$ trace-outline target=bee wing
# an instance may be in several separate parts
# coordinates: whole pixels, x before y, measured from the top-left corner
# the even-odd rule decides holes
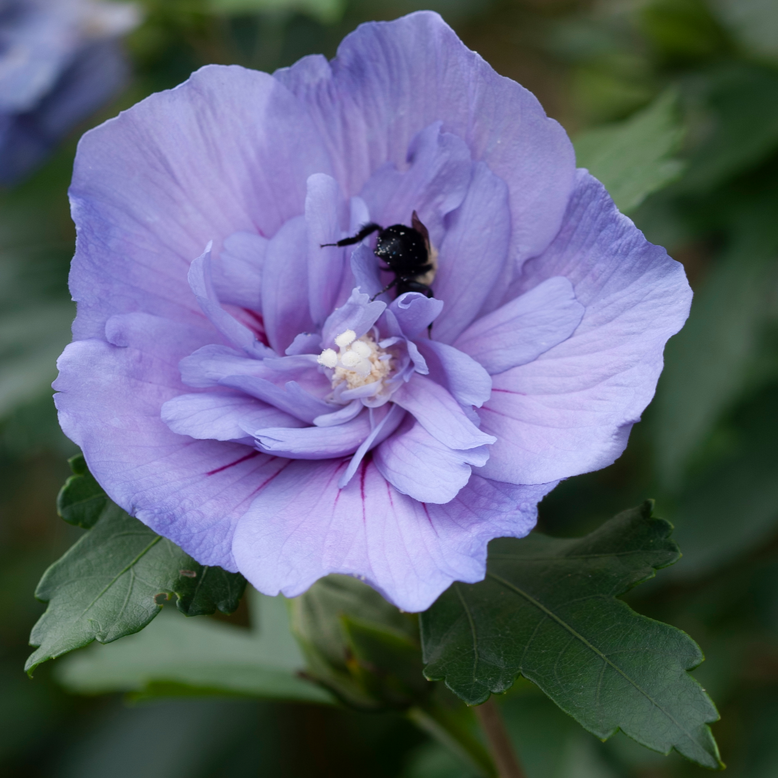
[[[431,246],[429,237],[429,233],[425,225],[420,220],[415,209],[412,213],[412,227],[421,234],[424,239],[426,248],[429,255],[431,252]]]

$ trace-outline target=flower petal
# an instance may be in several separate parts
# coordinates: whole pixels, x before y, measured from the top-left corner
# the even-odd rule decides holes
[[[547,279],[537,286],[476,321],[455,342],[456,348],[473,357],[492,375],[530,362],[571,336],[583,318],[584,308],[576,299],[572,284],[567,278],[559,276]]]
[[[435,325],[434,339],[450,344],[474,319],[483,308],[497,307],[502,301],[511,279],[514,264],[508,261],[511,231],[508,187],[481,162],[474,166],[473,178],[463,204],[447,218],[445,238],[439,248],[438,269],[433,284],[434,294],[445,302],[445,308]]]
[[[396,391],[391,400],[411,413],[429,433],[442,443],[452,449],[471,449],[495,442],[496,438],[479,430],[470,420],[461,407],[444,388],[423,375],[415,374],[409,382]]]
[[[177,371],[165,361],[133,348],[118,348],[99,340],[85,340],[69,344],[59,361],[60,375],[54,385],[62,430],[82,449],[91,472],[118,505],[176,543],[202,563],[237,570],[231,547],[234,527],[264,483],[273,478],[286,464],[284,460],[273,458],[239,444],[197,440],[172,432],[159,416],[162,404],[179,393]]]
[[[161,409],[161,418],[174,433],[204,440],[235,441],[254,446],[254,441],[246,429],[274,426],[302,426],[302,422],[292,416],[243,393],[231,392],[205,392],[179,395],[164,403]]]
[[[653,396],[663,362],[662,353],[667,339],[680,329],[688,315],[692,296],[682,266],[669,258],[664,250],[647,242],[629,219],[619,214],[603,186],[583,170],[561,232],[544,254],[526,264],[522,278],[528,289],[554,276],[564,275],[572,282],[577,300],[585,306],[585,314],[574,334],[529,363],[494,376],[493,396],[480,411],[484,429],[499,437],[481,474],[489,478],[516,483],[541,483],[601,468],[613,462],[623,451],[631,428]]]
[[[167,319],[144,313],[137,312],[113,316],[106,322],[104,338],[111,344],[122,348],[131,347],[150,353],[167,364],[174,381],[178,386],[183,386],[179,374],[179,361],[198,349],[212,344],[214,333],[203,318],[200,323],[205,326],[199,327],[173,322]]]
[[[341,424],[328,427],[309,426],[297,429],[284,427],[272,428],[247,427],[246,430],[255,438],[260,449],[273,455],[298,459],[316,460],[338,458],[353,454],[371,431],[371,423],[369,415],[366,411],[354,418]]]
[[[441,122],[436,121],[417,133],[410,143],[403,169],[398,169],[389,161],[374,172],[361,191],[361,195],[368,206],[372,217],[386,227],[396,224],[410,225],[412,213],[416,211],[429,232],[433,245],[441,241],[443,233],[443,218],[462,204],[470,183],[472,168],[470,152],[462,139],[454,135],[440,132]]]
[[[331,410],[331,406],[310,394],[295,381],[289,381],[283,387],[264,379],[247,375],[237,375],[224,378],[220,383],[224,386],[239,389],[309,424],[316,418],[327,413]]]
[[[260,360],[250,359],[229,348],[221,346],[205,346],[180,361],[181,380],[187,385],[194,388],[226,387],[240,390],[253,397],[276,407],[309,424],[316,418],[332,411],[333,406],[323,401],[318,395],[329,392],[329,384],[320,373],[314,357],[308,355]]]
[[[326,427],[338,425],[351,420],[364,408],[363,404],[356,399],[346,405],[340,407],[336,410],[322,416],[315,418],[313,422],[315,426]]]
[[[344,462],[323,463],[294,462],[263,489],[240,523],[234,537],[234,555],[242,572],[259,591],[272,595],[282,592],[289,597],[300,595],[319,578],[334,572],[360,577],[405,611],[424,611],[453,581],[476,582],[485,576],[486,545],[493,536],[526,536],[536,521],[536,504],[555,484],[527,487],[490,482],[475,475],[448,505],[425,505],[397,492],[383,477],[369,457],[363,461],[356,476],[343,490],[337,486]]]
[[[313,322],[320,327],[335,307],[346,267],[345,252],[343,248],[321,245],[339,241],[342,236],[342,228],[347,219],[346,204],[338,182],[330,176],[318,173],[308,178],[305,205],[305,215],[308,231],[307,258],[308,265],[306,290],[301,277],[300,284],[305,291],[310,304],[310,310]]]
[[[108,316],[137,310],[184,321],[195,321],[200,312],[186,284],[186,269],[211,239],[218,256],[223,239],[239,230],[272,236],[286,220],[302,212],[307,179],[313,172],[329,172],[329,157],[300,102],[276,80],[264,74],[237,67],[209,66],[198,71],[182,86],[152,96],[85,135],[79,146],[70,194],[78,241],[70,289],[79,306],[74,332],[76,338],[99,337]]]
[[[353,330],[358,338],[367,333],[377,321],[386,308],[386,304],[380,301],[370,301],[369,296],[354,289],[348,301],[342,306],[334,310],[327,319],[323,327],[321,340],[323,348],[332,348],[335,344],[335,338],[347,330]]]
[[[445,388],[460,405],[480,407],[490,398],[492,386],[492,380],[488,372],[476,360],[454,347],[434,340],[419,339],[417,345],[428,367],[430,378],[437,384]]]
[[[380,293],[384,285],[381,281],[379,269],[379,259],[367,244],[363,243],[357,246],[351,254],[350,265],[354,279],[355,288],[372,298]]]
[[[450,502],[467,483],[471,475],[471,465],[480,466],[485,464],[489,455],[487,447],[483,446],[465,451],[451,449],[436,439],[411,417],[407,416],[401,428],[377,448],[374,454],[374,463],[381,473],[398,491],[421,502],[442,504]]]
[[[308,333],[304,332],[297,335],[285,352],[286,356],[311,355],[318,355],[321,351],[321,336],[316,333]]]
[[[265,238],[256,234],[247,232],[235,232],[224,241],[219,256],[212,261],[212,275],[214,288],[219,300],[223,303],[248,309],[257,312],[261,311],[262,271],[269,241]]]
[[[463,138],[476,160],[481,160],[509,186],[512,217],[512,256],[520,260],[543,251],[557,232],[574,182],[575,164],[573,148],[563,129],[546,115],[534,96],[516,83],[500,76],[477,54],[467,49],[437,13],[418,12],[388,23],[366,23],[344,39],[332,64],[321,57],[307,57],[290,67],[274,74],[308,106],[312,121],[325,140],[336,168],[335,174],[347,195],[359,192],[374,170],[388,160],[399,168],[404,164],[409,144],[418,131],[441,119],[443,130]]]
[[[394,315],[402,333],[407,338],[414,338],[425,331],[432,322],[436,320],[444,306],[443,301],[433,298],[429,298],[419,293],[409,292],[402,295],[390,303],[389,309]]]
[[[552,487],[518,487],[491,482],[474,475],[453,501],[444,506],[422,504],[397,492],[366,459],[356,477],[343,491],[336,484],[347,463],[289,461],[265,455],[236,444],[199,441],[173,433],[159,418],[159,406],[177,392],[158,383],[167,368],[133,349],[118,349],[99,341],[84,341],[70,345],[60,361],[57,402],[65,431],[84,450],[90,469],[117,503],[178,544],[203,564],[218,564],[230,570],[239,570],[267,594],[299,595],[318,578],[331,572],[360,575],[398,606],[410,611],[423,610],[454,580],[473,582],[483,578],[487,540],[500,535],[524,536],[535,523],[535,503]],[[107,437],[102,433],[109,426],[117,434]]]
[[[305,218],[301,216],[288,220],[269,242],[262,278],[261,296],[262,304],[261,308],[266,334],[271,347],[279,354],[283,354],[299,333],[311,330],[313,326],[308,303],[308,237]]]
[[[351,480],[362,463],[365,457],[372,448],[393,433],[399,426],[405,417],[405,412],[398,406],[391,403],[381,419],[381,411],[370,410],[373,428],[351,458],[347,468],[342,473],[338,483],[339,488],[344,488]],[[378,418],[377,424],[373,422]]]
[[[232,344],[244,350],[248,354],[256,357],[273,356],[272,350],[258,340],[252,331],[234,318],[222,307],[213,286],[211,274],[211,243],[204,253],[192,262],[188,275],[190,287],[202,310],[216,329]]]

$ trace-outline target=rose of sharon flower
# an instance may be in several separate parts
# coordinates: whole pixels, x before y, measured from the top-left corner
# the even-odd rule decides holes
[[[623,452],[630,430],[653,395],[666,340],[683,325],[691,297],[682,268],[620,215],[607,193],[585,170],[576,170],[570,141],[527,90],[496,73],[435,14],[422,12],[388,23],[366,24],[344,40],[334,61],[313,55],[271,76],[237,67],[206,67],[175,90],[153,96],[84,137],[79,149],[70,197],[79,233],[70,286],[78,305],[73,342],[60,358],[57,402],[64,431],[82,448],[91,470],[115,502],[205,564],[242,572],[262,593],[296,596],[328,572],[356,575],[406,611],[425,610],[452,581],[476,582],[484,577],[487,541],[497,536],[525,536],[535,524],[537,503],[560,479],[609,465]],[[376,232],[354,247],[321,246],[352,236],[366,223],[410,225],[414,210],[427,230],[437,266],[431,297],[380,291],[392,280],[374,253]]]
[[[127,77],[127,66],[117,39],[137,25],[140,18],[136,7],[123,3],[105,3],[94,0],[0,0],[0,182],[8,184],[19,180],[41,162],[55,144],[80,121],[96,110],[120,89]]]

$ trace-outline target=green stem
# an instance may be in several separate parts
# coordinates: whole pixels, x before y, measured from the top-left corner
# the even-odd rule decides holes
[[[494,763],[488,751],[476,737],[461,723],[457,717],[439,705],[431,703],[409,708],[406,714],[411,721],[473,768],[481,778],[500,778]]]

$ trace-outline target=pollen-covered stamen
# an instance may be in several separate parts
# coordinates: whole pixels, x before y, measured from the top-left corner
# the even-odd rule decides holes
[[[392,372],[392,356],[378,345],[368,333],[357,340],[354,330],[347,330],[335,338],[335,344],[340,348],[338,352],[330,348],[324,349],[317,359],[318,363],[333,371],[331,378],[333,388],[345,382],[350,389],[381,381]]]

